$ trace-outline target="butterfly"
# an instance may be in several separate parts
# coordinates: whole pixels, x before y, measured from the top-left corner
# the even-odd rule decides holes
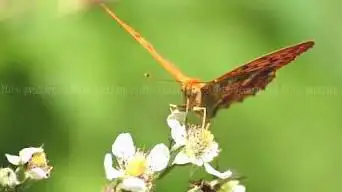
[[[284,48],[251,61],[211,81],[207,82],[200,81],[199,79],[189,77],[184,74],[171,62],[167,60],[157,52],[157,50],[144,38],[130,26],[123,21],[104,4],[100,4],[103,9],[124,29],[139,43],[145,48],[162,67],[166,69],[181,86],[181,90],[185,99],[184,105],[178,105],[177,107],[187,110],[192,110],[199,114],[205,122],[215,117],[219,109],[227,108],[232,104],[238,102],[242,102],[246,97],[254,95],[265,88],[276,76],[276,71],[293,61],[298,56],[314,46],[314,41],[308,41]]]

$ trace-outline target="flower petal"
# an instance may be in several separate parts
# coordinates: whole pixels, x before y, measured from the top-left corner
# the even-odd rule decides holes
[[[225,183],[221,186],[222,191],[237,192],[245,192],[246,190],[245,186],[241,185],[238,180],[232,180],[230,181],[229,181]]]
[[[203,162],[207,163],[211,162],[214,158],[218,156],[220,151],[218,143],[214,142],[211,145],[203,154],[201,158],[203,161]]]
[[[33,154],[38,153],[44,152],[43,148],[39,147],[40,148],[32,147],[28,147],[30,148],[25,148],[20,151],[19,154],[20,157],[23,164],[27,163],[32,157]]]
[[[190,163],[191,161],[190,157],[186,154],[185,154],[183,150],[179,152],[176,156],[172,164],[181,164],[179,165]]]
[[[127,177],[122,181],[121,185],[120,185],[122,189],[127,190],[133,192],[143,192],[147,191],[147,189],[146,184],[144,180],[136,177]]]
[[[117,178],[123,176],[123,172],[120,171],[115,169],[114,167],[113,169],[112,163],[113,165],[112,155],[109,153],[108,152],[105,156],[104,161],[104,166],[106,177],[108,180],[112,180]]]
[[[171,129],[171,136],[174,141],[175,141],[175,145],[173,146],[171,150],[173,151],[176,150],[180,147],[185,145],[186,141],[186,137],[187,133],[186,132],[186,128],[184,124],[183,126],[179,126]]]
[[[213,168],[210,164],[206,163],[204,163],[204,165],[206,172],[217,177],[221,179],[225,179],[231,176],[232,174],[233,173],[229,170],[226,171],[222,173]]]
[[[48,172],[41,168],[37,167],[35,168],[33,168],[27,171],[26,173],[28,177],[34,180],[36,180],[47,179],[49,176],[49,172]]]
[[[176,128],[185,124],[186,114],[188,113],[181,111],[180,111],[177,109],[176,109],[171,112],[171,113],[167,118],[167,123],[168,125],[171,129]]]
[[[149,169],[153,172],[157,172],[162,170],[166,168],[168,164],[170,157],[170,153],[168,148],[163,144],[158,144],[153,148],[147,157],[147,162]]]
[[[116,139],[112,146],[112,153],[118,158],[123,160],[127,160],[134,155],[136,150],[134,144],[133,140],[130,134],[128,133],[121,133]]]
[[[191,163],[198,166],[203,166],[204,163],[202,159],[191,158]]]
[[[238,184],[240,185],[237,185],[232,188],[232,192],[245,192],[246,190],[245,186]]]
[[[19,166],[17,165],[21,164],[21,162],[20,157],[15,155],[5,154],[5,155],[7,159],[11,164]]]

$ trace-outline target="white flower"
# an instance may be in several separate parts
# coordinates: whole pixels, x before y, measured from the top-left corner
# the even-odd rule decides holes
[[[20,184],[14,171],[10,168],[0,168],[0,186],[12,188],[16,187],[15,186]]]
[[[245,186],[241,185],[238,180],[232,180],[227,182],[222,185],[220,190],[218,191],[221,192],[245,192],[246,190]]]
[[[147,154],[137,149],[134,144],[131,135],[128,133],[121,133],[116,139],[112,146],[112,152],[116,159],[118,165],[114,169],[113,164],[112,154],[108,153],[105,155],[104,162],[104,166],[107,180],[122,179],[122,181],[119,186],[123,189],[134,192],[141,192],[148,191],[151,187],[151,183],[154,178],[153,177],[155,173],[164,170],[168,166],[169,158],[170,158],[169,149],[163,144],[158,144]]]
[[[180,151],[176,156],[173,164],[185,164],[190,163],[194,164],[198,166],[204,166],[205,170],[210,174],[222,179],[226,179],[232,175],[232,171],[228,170],[222,173],[214,169],[209,163],[219,154],[220,150],[218,144],[214,140],[214,136],[207,128],[203,128],[200,126],[192,125],[186,126],[184,121],[186,113],[176,109],[170,112],[172,113],[167,117],[167,122],[171,129],[171,135],[176,144],[171,148],[174,150],[183,147]]]
[[[43,148],[39,147],[40,148],[30,147],[29,148],[25,148],[23,149],[19,152],[19,156],[15,155],[5,154],[8,161],[14,165],[18,166],[19,165],[23,165],[27,163],[31,159],[33,155],[37,153],[41,153],[44,152]]]
[[[17,166],[21,166],[25,167],[25,174],[28,178],[36,180],[45,179],[49,177],[50,176],[50,172],[52,169],[52,167],[48,165],[48,162],[46,158],[46,155],[43,148],[41,147],[35,148],[37,147],[28,147],[30,148],[26,148],[22,149],[19,153],[19,156],[15,155],[5,154],[8,161],[12,164]]]

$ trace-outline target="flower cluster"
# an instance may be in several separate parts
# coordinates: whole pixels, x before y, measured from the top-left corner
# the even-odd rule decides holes
[[[119,134],[112,145],[111,153],[106,153],[104,159],[104,166],[106,178],[110,181],[104,191],[107,192],[147,192],[154,191],[155,187],[155,181],[162,178],[173,169],[179,165],[191,164],[199,167],[203,167],[206,172],[216,178],[211,181],[201,180],[191,183],[188,192],[246,192],[245,188],[234,175],[230,170],[221,171],[214,168],[211,163],[220,153],[220,149],[219,145],[215,140],[214,134],[209,129],[210,123],[205,123],[201,125],[187,123],[187,112],[182,111],[177,108],[171,108],[171,113],[166,120],[171,132],[172,142],[168,147],[162,143],[157,144],[149,151],[136,147],[132,137],[129,133],[123,133]],[[32,181],[40,180],[49,178],[52,168],[49,164],[45,153],[43,147],[30,147],[20,150],[18,155],[4,154],[12,167],[0,168],[0,191],[17,191],[18,188],[25,186]]]
[[[19,155],[15,155],[5,154],[6,157],[10,164],[16,167],[13,169],[9,167],[3,168],[0,169],[0,187],[6,189],[13,189],[20,185],[22,185],[30,181],[35,180],[40,180],[49,178],[52,167],[48,163],[43,147],[28,147],[20,150]]]
[[[221,172],[209,164],[219,155],[220,151],[219,145],[215,140],[214,136],[209,129],[210,124],[206,124],[205,126],[193,124],[187,124],[186,119],[187,113],[176,108],[172,108],[171,113],[167,118],[167,123],[171,130],[171,135],[173,142],[169,149],[165,144],[157,144],[149,153],[135,147],[132,137],[129,133],[122,133],[117,137],[112,146],[112,153],[106,153],[104,160],[104,165],[106,177],[110,182],[104,191],[109,192],[118,192],[122,191],[139,192],[146,192],[153,191],[154,187],[154,181],[163,177],[172,169],[178,165],[191,164],[204,168],[205,171],[217,178],[212,181],[202,181],[191,184],[191,187],[188,192],[206,192],[208,188],[213,192],[245,192],[245,187],[240,184],[238,180],[232,178],[233,172],[229,170]]]

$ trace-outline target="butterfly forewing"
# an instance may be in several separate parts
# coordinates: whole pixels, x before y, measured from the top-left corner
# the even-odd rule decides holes
[[[232,103],[241,101],[248,96],[254,95],[259,91],[263,89],[275,78],[275,74],[278,69],[286,65],[295,59],[296,57],[310,48],[314,45],[314,41],[310,41],[302,43],[289,47],[285,48],[259,58],[252,61],[229,72],[205,85],[202,89],[202,99],[201,103],[207,110],[207,118],[211,118],[214,117],[218,109],[229,107]]]
[[[243,75],[247,74],[245,73],[256,72],[262,70],[269,67],[273,67],[277,69],[278,69],[284,66],[294,60],[297,56],[306,51],[312,47],[313,47],[314,43],[313,41],[309,41],[307,42],[301,43],[296,45],[281,49],[272,53],[265,55],[254,60],[244,65],[240,66],[233,70],[214,80],[215,81],[219,81],[236,76]]]

